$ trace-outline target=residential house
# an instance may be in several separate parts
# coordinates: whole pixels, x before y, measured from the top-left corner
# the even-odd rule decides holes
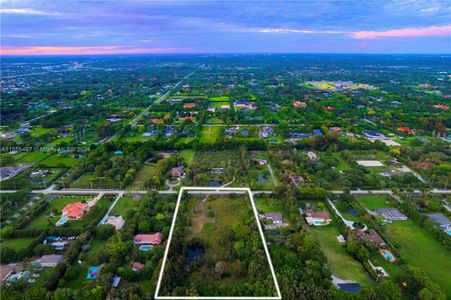
[[[178,177],[176,178],[183,176],[184,176],[185,172],[184,173],[184,168],[182,167],[175,167],[171,169],[170,172],[173,177]]]
[[[317,161],[318,159],[318,155],[315,153],[311,151],[307,152],[307,154],[308,158],[312,161]]]
[[[367,231],[364,231],[359,229],[355,231],[358,237],[359,237],[362,239],[367,240],[371,242],[377,246],[382,247],[386,245],[384,241],[377,232],[373,229],[371,229]]]
[[[306,209],[304,213],[305,213],[306,217],[306,221],[309,225],[318,226],[324,226],[329,224],[332,220],[329,213],[326,211],[315,211],[312,209]]]
[[[262,127],[261,127],[260,131],[260,135],[262,138],[266,138],[270,136],[273,136],[274,134],[273,128],[270,126],[264,126]]]
[[[410,127],[398,127],[397,129],[398,131],[410,134],[414,134],[415,132],[414,130],[409,128]]]
[[[63,255],[58,255],[52,254],[50,255],[43,255],[39,260],[40,264],[44,267],[56,267],[63,259]]]
[[[15,274],[21,272],[23,269],[23,264],[21,263],[14,263],[12,264],[1,264],[0,267],[0,278],[2,282],[8,281],[8,278],[13,274]]]
[[[294,101],[293,104],[294,107],[297,108],[306,108],[307,104],[306,102],[296,101]]]
[[[158,233],[148,234],[139,234],[135,235],[134,240],[134,244],[137,245],[160,245],[162,241],[163,237],[162,233],[160,232],[156,232]]]
[[[282,213],[276,212],[265,212],[267,213],[260,214],[260,219],[264,221],[264,229],[266,230],[275,229],[281,227],[285,227],[289,225],[285,223],[284,224]]]
[[[195,108],[196,106],[196,104],[194,103],[185,103],[184,105],[183,103],[183,108]]]
[[[303,183],[305,180],[303,176],[290,176],[291,182],[295,185],[297,186],[299,183]]]
[[[139,262],[135,261],[131,263],[131,266],[132,270],[136,272],[141,270],[144,269],[145,265]]]
[[[428,215],[430,219],[434,222],[438,224],[441,229],[451,235],[451,223],[448,219],[447,217],[440,213],[434,213],[436,214],[432,214]]]
[[[403,220],[407,220],[407,216],[402,213],[396,208],[380,208],[375,210],[375,213],[384,217],[385,220],[389,222],[396,220],[397,221]]]
[[[82,218],[85,213],[85,212],[89,210],[89,206],[87,203],[77,202],[73,202],[75,203],[70,203],[65,206],[62,210],[62,215],[68,218],[73,219],[78,219]]]

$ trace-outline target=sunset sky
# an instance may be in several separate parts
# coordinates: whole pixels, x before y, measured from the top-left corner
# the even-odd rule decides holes
[[[451,1],[269,1],[126,1],[85,1],[71,0],[57,1],[13,1],[3,0],[1,4],[1,54],[8,55],[100,54],[191,53],[266,53],[270,52],[297,53],[309,52],[330,53],[451,53]]]

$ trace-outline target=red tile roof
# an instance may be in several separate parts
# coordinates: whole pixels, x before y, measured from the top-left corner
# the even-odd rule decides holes
[[[162,233],[158,232],[157,233],[149,234],[137,234],[134,238],[134,244],[154,245],[159,245],[162,241],[163,237]]]
[[[62,210],[63,214],[64,215],[71,218],[81,218],[89,207],[87,203],[77,202],[73,202],[75,203],[70,203],[65,206]]]
[[[143,264],[139,262],[133,262],[131,265],[132,269],[134,270],[138,270],[138,271],[143,269],[145,267],[144,264]]]

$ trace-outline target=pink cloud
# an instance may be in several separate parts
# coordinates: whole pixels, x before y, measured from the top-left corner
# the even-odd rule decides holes
[[[1,55],[68,55],[91,54],[136,54],[157,53],[180,52],[186,51],[186,48],[158,48],[160,47],[152,48],[138,48],[127,46],[79,46],[75,47],[67,46],[27,46],[23,47],[3,46],[0,51]]]
[[[429,37],[434,36],[439,37],[451,37],[451,24],[446,26],[434,26],[422,28],[407,28],[391,30],[381,31],[364,31],[354,32],[349,35],[353,38],[362,39],[377,39],[395,37]]]

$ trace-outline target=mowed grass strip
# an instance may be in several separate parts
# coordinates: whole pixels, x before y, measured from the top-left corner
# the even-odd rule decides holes
[[[134,199],[129,196],[124,196],[117,202],[112,211],[110,215],[121,215],[125,220],[130,210],[131,211],[138,208],[140,202],[139,201]]]
[[[386,232],[394,243],[403,257],[409,265],[421,268],[427,273],[432,280],[439,284],[448,297],[451,297],[451,254],[430,235],[427,231],[420,227],[411,220],[405,221],[397,221],[386,226]]]
[[[155,166],[154,165],[150,165],[144,164],[141,169],[137,172],[135,177],[131,184],[130,183],[130,187],[135,188],[144,188],[145,182],[151,178],[154,174],[155,170]]]
[[[186,150],[182,150],[179,155],[180,155],[187,164],[190,165],[192,164],[195,154],[196,153],[195,150],[189,149],[184,149]]]
[[[380,208],[386,208],[391,207],[391,206],[387,200],[386,196],[360,196],[356,198],[363,204],[363,206],[371,210],[374,210]]]
[[[202,129],[200,136],[200,141],[206,143],[214,143],[223,129],[222,127],[216,126],[204,126]]]
[[[26,237],[22,238],[9,238],[2,241],[1,242],[0,244],[1,248],[10,248],[16,250],[16,251],[21,250],[26,248],[33,242],[34,238],[32,237]]]

